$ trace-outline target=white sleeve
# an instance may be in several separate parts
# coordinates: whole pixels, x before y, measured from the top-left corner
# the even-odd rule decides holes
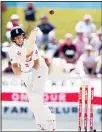
[[[86,45],[87,44],[89,43],[89,39],[87,38],[85,38]]]
[[[93,32],[97,31],[96,30],[96,26],[93,22],[92,25]]]
[[[11,50],[9,50],[8,53],[11,64],[16,63],[17,63],[15,56],[15,54],[14,56]]]
[[[94,38],[92,39],[91,39],[90,43],[93,47],[94,50],[97,50],[96,46],[97,48],[97,42],[95,38]]]
[[[75,26],[75,31],[77,32],[83,29],[84,29],[85,25],[83,21],[79,21]]]
[[[94,38],[92,38],[90,42],[91,45],[94,46]]]
[[[79,57],[79,61],[83,62],[84,60],[84,54],[83,54]]]
[[[6,34],[5,34],[7,39],[10,40],[11,37],[10,32],[11,31],[7,31]]]
[[[34,46],[33,55],[33,60],[37,60],[38,59],[40,55],[39,56],[39,51],[37,45]]]

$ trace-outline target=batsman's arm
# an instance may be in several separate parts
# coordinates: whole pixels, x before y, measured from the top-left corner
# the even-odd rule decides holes
[[[40,61],[39,58],[40,56],[39,51],[37,47],[37,45],[35,45],[35,47],[33,49],[33,53],[32,57],[34,61],[34,66],[33,67],[37,70],[38,69],[40,65]]]
[[[11,64],[13,72],[15,73],[13,74],[20,75],[22,73],[21,69],[18,65],[17,63],[12,63],[14,64]]]
[[[8,54],[11,64],[12,69],[14,73],[14,74],[18,75],[22,74],[20,73],[22,72],[20,67],[19,67],[17,62],[16,59],[13,48],[11,49],[9,49]]]
[[[39,67],[40,66],[39,59],[35,59],[37,60],[34,60],[34,69],[36,69],[36,71]]]
[[[36,28],[32,30],[27,41],[26,54],[26,56],[29,56],[32,52],[33,49],[36,44],[36,39],[38,30],[37,26]]]

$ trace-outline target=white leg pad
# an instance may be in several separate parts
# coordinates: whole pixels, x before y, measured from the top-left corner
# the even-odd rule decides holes
[[[34,114],[37,126],[37,127],[41,132],[41,130],[43,131],[47,131],[55,129],[55,123],[56,125],[55,120],[55,116],[52,114],[47,105],[44,105],[42,97],[38,94],[34,93],[30,93],[29,91],[28,95],[29,103],[31,109]]]

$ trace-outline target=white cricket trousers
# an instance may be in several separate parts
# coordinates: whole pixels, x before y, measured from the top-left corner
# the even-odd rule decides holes
[[[37,128],[41,131],[42,130],[48,131],[52,129],[52,130],[55,129],[56,124],[55,124],[51,126],[48,122],[56,120],[55,119],[55,115],[52,114],[47,105],[45,105],[43,101],[44,91],[45,82],[46,82],[48,75],[48,68],[46,64],[44,64],[37,70],[34,69],[30,72],[26,73],[22,73],[21,77],[22,81],[26,88],[27,92],[27,94],[29,102],[29,106],[31,110],[34,114],[36,123],[37,124]],[[51,127],[53,128],[50,128],[49,128],[49,125]]]

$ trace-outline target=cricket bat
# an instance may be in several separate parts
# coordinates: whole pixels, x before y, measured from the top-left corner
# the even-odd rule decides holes
[[[32,55],[31,54],[34,48],[34,45],[36,45],[36,40],[38,28],[36,26],[36,28],[32,30],[29,37],[27,41],[26,54],[26,56]]]

